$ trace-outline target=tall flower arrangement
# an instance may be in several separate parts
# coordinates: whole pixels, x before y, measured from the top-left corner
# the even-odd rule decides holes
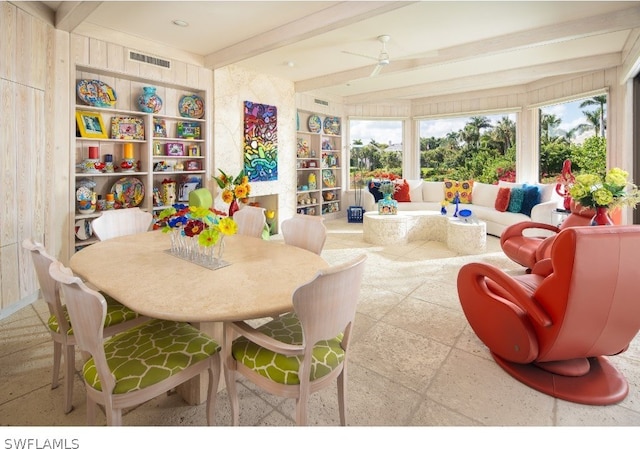
[[[247,203],[250,192],[250,187],[248,179],[243,170],[235,177],[229,175],[219,169],[220,175],[214,178],[220,188],[223,189],[222,196],[223,201],[228,204],[232,203],[234,200],[238,200],[244,203]]]
[[[608,171],[603,179],[600,175],[594,174],[584,174],[576,175],[574,182],[570,189],[570,196],[582,206],[595,209],[601,207],[612,209],[624,206],[631,206],[635,208],[637,203],[640,202],[640,193],[637,186],[628,180],[628,172],[618,168],[613,168]]]

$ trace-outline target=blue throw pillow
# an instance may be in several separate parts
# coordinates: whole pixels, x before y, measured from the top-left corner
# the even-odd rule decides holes
[[[381,184],[379,181],[375,181],[371,180],[369,183],[369,192],[373,194],[376,203],[383,198],[383,194],[379,191],[379,188]]]
[[[521,210],[524,197],[524,188],[512,188],[510,198],[509,205],[507,209],[508,212],[519,213]]]
[[[541,194],[539,186],[533,185],[527,185],[523,185],[524,195],[520,212],[528,216],[532,216],[531,215],[532,208],[536,205],[540,203],[540,198]]]

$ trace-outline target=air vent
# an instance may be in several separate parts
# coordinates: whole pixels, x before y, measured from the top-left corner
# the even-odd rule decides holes
[[[316,99],[313,101],[317,104],[324,105],[322,106],[327,106],[329,105],[328,101],[317,99]]]
[[[133,61],[137,61],[157,66],[168,69],[172,68],[171,67],[171,62],[154,56],[147,55],[132,51],[129,51],[129,59]]]

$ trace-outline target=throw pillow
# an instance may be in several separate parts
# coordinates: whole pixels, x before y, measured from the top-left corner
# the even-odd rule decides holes
[[[514,213],[520,213],[522,207],[522,203],[524,198],[524,188],[512,188],[510,194],[509,207],[508,205],[507,211]]]
[[[524,194],[521,208],[520,212],[529,216],[531,215],[532,208],[536,205],[540,203],[540,190],[538,186],[534,185],[527,185],[523,185]]]
[[[445,179],[444,182],[445,196],[445,200],[453,203],[456,191],[458,193],[460,204],[471,204],[472,200],[473,180],[458,181]]]
[[[371,180],[369,184],[369,192],[373,194],[376,203],[383,198],[383,194],[379,191],[379,189],[381,182]]]
[[[506,212],[510,202],[511,193],[511,189],[506,187],[500,187],[496,198],[495,205],[495,209],[501,212]]]
[[[411,202],[410,193],[410,187],[406,180],[396,180],[395,183],[397,187],[393,197],[396,201],[401,202]]]

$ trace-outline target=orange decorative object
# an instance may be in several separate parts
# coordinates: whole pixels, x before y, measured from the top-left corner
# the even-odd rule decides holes
[[[468,263],[461,268],[457,280],[458,294],[463,311],[473,331],[488,348],[497,364],[511,376],[528,386],[548,395],[568,401],[591,405],[606,405],[621,402],[629,392],[628,382],[610,359],[625,351],[640,329],[640,304],[637,300],[637,256],[640,252],[640,226],[581,226],[563,229],[554,239],[550,249],[550,257],[539,262],[530,274],[511,275],[492,265],[481,263]]]

